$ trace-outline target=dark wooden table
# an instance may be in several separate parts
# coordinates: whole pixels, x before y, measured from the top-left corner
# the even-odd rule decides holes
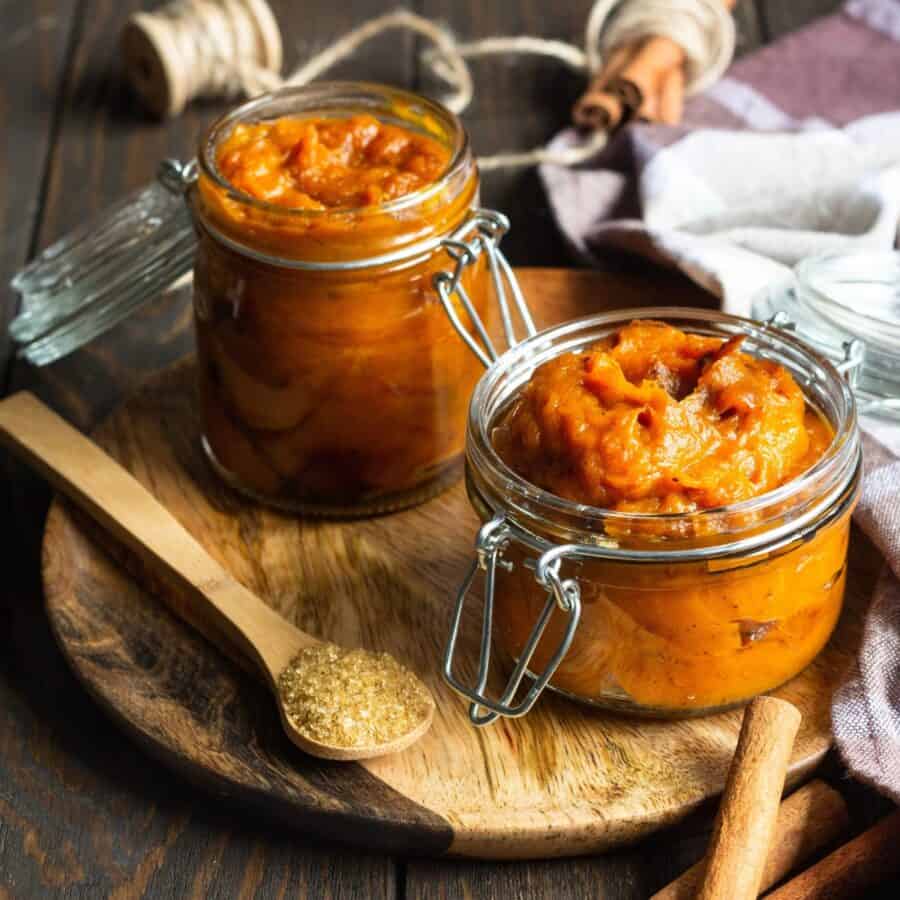
[[[43,613],[39,572],[40,539],[50,493],[39,480],[6,458],[0,492],[8,525],[0,607],[0,899],[40,897],[428,897],[641,897],[660,887],[701,855],[710,824],[709,810],[627,852],[590,859],[501,864],[390,858],[329,846],[264,822],[185,783],[139,751],[83,693],[56,648]],[[0,191],[0,284],[41,248],[131,188],[150,180],[161,157],[190,155],[197,134],[221,107],[197,104],[175,122],[158,124],[145,116],[122,81],[116,39],[136,0],[33,0],[0,4],[4,76],[0,84],[0,122],[6,137]],[[4,334],[16,300],[4,286],[0,311],[0,359],[4,392],[29,386],[81,428],[88,429],[142,379],[191,351],[189,304],[184,293],[157,305],[66,360],[39,372],[14,358]],[[542,142],[563,124],[580,86],[576,78],[548,63],[479,63],[477,98],[465,117],[479,152]],[[450,23],[463,36],[523,32],[578,41],[590,0],[504,3],[464,0],[416,0],[415,10]],[[515,225],[506,250],[517,265],[570,265],[533,171],[487,175],[484,202],[509,213]],[[272,3],[284,30],[289,65],[384,8],[377,0],[297,3],[281,0]],[[739,5],[742,52],[839,5],[837,0],[745,1]],[[333,74],[419,87],[416,40],[397,36],[383,38]],[[833,759],[824,767],[852,800],[854,827],[859,830],[886,808],[872,793],[843,779]],[[884,886],[884,896],[898,896],[896,884]]]

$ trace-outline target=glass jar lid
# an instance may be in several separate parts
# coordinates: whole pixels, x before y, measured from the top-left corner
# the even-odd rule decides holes
[[[18,314],[9,325],[9,334],[23,356],[38,367],[55,361],[104,333],[174,284],[191,269],[195,242],[192,221],[181,195],[194,178],[194,164],[181,165],[171,161],[162,164],[157,181],[130,194],[44,250],[12,279],[9,286],[22,298]]]
[[[832,252],[807,258],[799,263],[789,278],[769,285],[754,298],[752,313],[754,318],[773,321],[782,327],[793,328],[800,337],[834,362],[847,376],[857,396],[859,411],[864,414],[900,419],[900,252],[855,251],[840,253]]]

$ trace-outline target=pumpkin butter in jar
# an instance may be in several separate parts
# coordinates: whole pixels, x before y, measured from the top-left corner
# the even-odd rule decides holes
[[[842,608],[851,512],[859,489],[859,445],[852,394],[834,368],[794,338],[736,317],[690,310],[657,310],[659,321],[604,315],[548,331],[512,351],[477,388],[470,419],[468,474],[470,497],[484,520],[497,519],[492,547],[499,546],[493,599],[496,642],[512,657],[519,658],[548,600],[547,586],[536,583],[540,557],[549,551],[561,579],[576,589],[579,603],[554,609],[528,668],[542,674],[561,645],[577,604],[577,628],[549,684],[579,699],[621,710],[663,715],[698,714],[734,705],[783,684],[809,664],[828,641]]]
[[[419,502],[449,484],[461,472],[466,408],[481,369],[451,325],[433,286],[433,276],[454,266],[440,242],[469,221],[478,199],[478,174],[463,130],[454,115],[424,98],[374,85],[333,83],[280,92],[247,103],[214,124],[201,141],[198,182],[189,196],[199,239],[195,269],[195,311],[205,449],[217,470],[235,487],[261,500],[296,511],[333,515],[378,513]],[[475,309],[486,319],[488,272],[480,259],[463,274],[463,284]]]

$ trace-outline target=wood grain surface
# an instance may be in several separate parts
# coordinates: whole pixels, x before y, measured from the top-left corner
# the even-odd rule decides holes
[[[595,712],[550,695],[528,716],[476,731],[468,722],[465,705],[444,684],[439,674],[452,597],[469,560],[478,521],[460,484],[422,507],[385,517],[347,522],[313,521],[282,515],[241,499],[218,480],[203,459],[197,420],[191,360],[161,374],[123,404],[96,432],[96,440],[127,467],[232,575],[301,629],[337,643],[390,652],[426,680],[439,705],[430,733],[403,753],[341,768],[323,767],[287,747],[272,702],[252,683],[163,610],[139,576],[132,581],[103,554],[62,502],[51,510],[44,542],[45,591],[50,619],[64,653],[85,686],[155,753],[186,774],[248,797],[249,801],[299,825],[363,846],[492,858],[520,858],[572,855],[622,846],[680,818],[721,790],[740,728],[741,711],[679,722],[643,721]],[[791,758],[790,780],[802,780],[823,757],[830,743],[829,696],[856,647],[860,616],[881,562],[854,542],[845,612],[830,647],[812,666],[777,693],[801,709],[804,723]],[[658,301],[651,280],[620,281],[612,295],[608,278],[593,272],[522,270],[522,284],[540,325],[563,321],[598,310]],[[473,679],[481,626],[477,610],[470,609],[459,644],[462,677]]]
[[[548,898],[598,896],[619,900],[646,897],[702,856],[711,819],[708,809],[631,850],[580,860],[497,864],[352,853],[264,822],[228,797],[195,788],[146,755],[82,690],[56,647],[43,609],[39,556],[50,492],[38,478],[3,458],[0,503],[8,512],[0,604],[0,864],[0,898],[74,898],[119,897]],[[34,253],[96,210],[152,177],[161,153],[189,153],[202,126],[223,109],[219,104],[199,104],[177,121],[158,125],[143,114],[120,77],[117,58],[118,27],[131,8],[157,6],[156,0],[35,0],[0,4],[2,163],[0,206],[4,241],[0,257],[0,285]],[[186,294],[171,295],[91,346],[47,370],[34,370],[12,356],[3,330],[0,341],[3,386],[29,387],[83,429],[95,424],[146,378],[184,355],[192,347]],[[479,151],[548,138],[564,116],[553,86],[562,76],[557,69],[495,61],[477,64],[479,105],[465,117]],[[508,253],[516,264],[568,265],[572,262],[551,221],[533,172],[488,173],[484,183],[484,203],[506,210],[515,222]],[[465,37],[520,29],[579,41],[590,0],[485,2],[462,0],[441,5]],[[312,1],[270,0],[285,31],[287,65],[323,45],[355,23],[385,9],[380,0]],[[838,0],[739,0],[739,51],[749,50],[835,7]],[[388,38],[372,43],[362,58],[335,71],[342,77],[368,77],[418,87],[415,40],[402,46]],[[863,786],[847,781],[833,756],[827,772],[843,792],[855,794],[854,827],[860,829],[884,812],[884,802]],[[526,135],[511,112],[498,128],[494,110],[518,104],[531,118]],[[16,296],[0,286],[0,320],[4,324],[16,309]],[[873,896],[895,897],[900,887],[895,881]],[[501,86],[515,95],[500,97],[498,71],[510,73]],[[405,5],[422,12],[427,4],[416,0]],[[547,78],[550,90],[532,81]]]

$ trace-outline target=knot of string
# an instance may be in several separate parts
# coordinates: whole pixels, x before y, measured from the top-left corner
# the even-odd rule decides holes
[[[654,35],[668,37],[683,48],[686,60],[686,88],[696,93],[716,80],[729,65],[735,46],[735,23],[721,0],[595,0],[586,23],[583,49],[565,42],[525,35],[492,37],[460,43],[446,26],[401,8],[373,18],[341,36],[286,76],[281,76],[281,37],[266,0],[175,0],[158,10],[133,17],[157,48],[166,46],[165,76],[169,83],[170,110],[179,111],[192,97],[253,96],[285,86],[299,86],[311,82],[339,62],[352,56],[362,44],[391,29],[415,32],[432,45],[421,54],[422,67],[449,89],[442,101],[457,115],[468,107],[474,95],[474,82],[467,60],[489,56],[534,55],[554,59],[573,70],[588,75],[599,69],[613,49]],[[596,131],[580,142],[566,147],[539,146],[525,151],[505,152],[478,158],[482,170],[517,167],[548,162],[573,166],[592,158],[608,141],[606,132]]]

